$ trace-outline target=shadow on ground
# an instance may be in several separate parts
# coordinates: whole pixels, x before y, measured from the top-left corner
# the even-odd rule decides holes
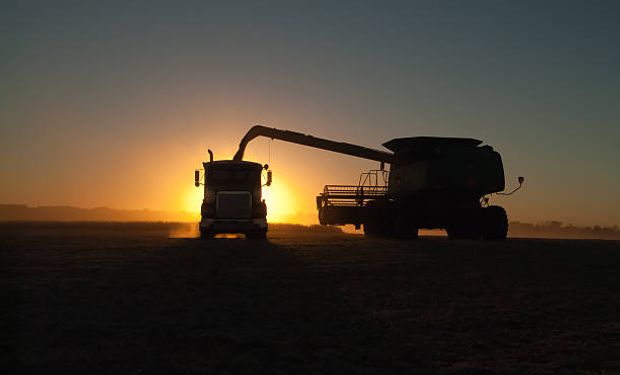
[[[3,366],[15,366],[25,372],[156,373],[403,373],[417,369],[423,372],[491,372],[495,373],[620,372],[620,322],[616,313],[620,310],[620,247],[617,242],[517,240],[501,242],[448,241],[438,238],[409,242],[366,240],[358,236],[336,234],[313,236],[307,233],[275,232],[268,243],[233,239],[205,241],[191,238],[176,238],[140,231],[65,231],[63,235],[2,227],[0,231],[0,253],[3,271],[1,294],[10,308],[4,311]]]

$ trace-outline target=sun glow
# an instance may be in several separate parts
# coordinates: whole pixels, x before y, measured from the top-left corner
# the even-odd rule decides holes
[[[295,198],[288,186],[283,181],[274,179],[274,182],[270,187],[264,186],[262,192],[264,200],[265,199],[267,207],[267,218],[269,222],[284,222],[291,218],[298,210]]]
[[[267,216],[268,222],[284,222],[291,219],[299,210],[299,209],[293,194],[287,184],[278,179],[274,181],[270,187],[262,186],[262,195],[266,202],[268,215]],[[197,188],[193,186],[185,191],[182,206],[184,211],[192,213],[199,214],[201,207],[204,191],[204,187]]]
[[[187,190],[184,197],[183,206],[183,210],[187,212],[199,214],[201,210],[201,206],[203,198],[204,192],[204,186],[197,187],[191,186],[191,188]]]

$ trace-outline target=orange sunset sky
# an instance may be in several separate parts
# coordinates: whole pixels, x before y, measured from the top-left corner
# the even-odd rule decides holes
[[[391,138],[424,135],[480,138],[502,153],[509,189],[516,185],[516,176],[526,176],[525,189],[510,197],[495,197],[491,200],[506,207],[511,220],[531,222],[557,220],[578,225],[620,225],[619,125],[620,67],[618,7],[615,3],[531,2],[489,2],[486,6],[457,2],[408,2],[391,4],[356,2],[265,3],[261,2],[177,5],[173,2],[100,3],[92,8],[58,2],[10,4],[2,13],[0,83],[0,203],[139,209],[199,211],[202,190],[193,187],[193,170],[207,159],[206,148],[213,149],[216,159],[231,158],[243,134],[256,123],[381,149],[381,144]],[[275,184],[266,191],[271,221],[317,223],[314,197],[328,184],[356,184],[360,172],[376,167],[378,163],[259,138],[249,145],[245,159],[272,165]]]

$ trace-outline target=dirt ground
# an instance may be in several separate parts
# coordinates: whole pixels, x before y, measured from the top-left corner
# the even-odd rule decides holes
[[[198,240],[162,224],[143,225],[111,224],[103,227],[67,224],[42,228],[32,224],[1,224],[0,231],[2,322],[2,368],[12,368],[27,373],[184,373],[315,374],[464,373],[620,373],[620,242],[598,241],[514,239],[501,242],[459,241],[426,237],[414,242],[365,239],[361,236],[274,228],[267,243],[238,239]]]

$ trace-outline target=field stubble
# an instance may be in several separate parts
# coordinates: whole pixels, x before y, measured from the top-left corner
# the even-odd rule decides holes
[[[168,224],[62,224],[43,226],[28,224],[0,225],[0,254],[3,271],[1,294],[9,309],[3,309],[2,367],[17,366],[24,371],[184,373],[375,373],[432,372],[549,373],[565,372],[620,373],[620,246],[619,242],[517,239],[500,242],[450,241],[443,238],[423,238],[415,242],[364,239],[360,236],[288,226],[273,226],[268,243],[231,239],[204,241],[185,237],[184,226]]]

